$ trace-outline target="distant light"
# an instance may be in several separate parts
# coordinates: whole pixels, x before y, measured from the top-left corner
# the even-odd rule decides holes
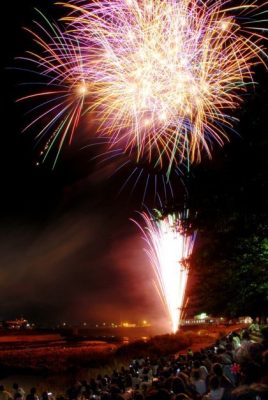
[[[208,317],[206,313],[202,313],[198,315],[196,315],[196,319],[201,320],[203,320]]]
[[[131,323],[130,321],[130,323],[126,321],[127,322],[123,322],[121,326],[125,328],[135,328],[137,325],[135,323]]]

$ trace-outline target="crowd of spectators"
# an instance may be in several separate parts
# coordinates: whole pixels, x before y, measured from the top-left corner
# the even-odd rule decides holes
[[[233,332],[215,343],[215,346],[194,352],[189,348],[186,354],[171,355],[159,358],[137,358],[127,367],[122,367],[119,371],[114,370],[111,376],[105,375],[99,375],[94,379],[79,381],[66,390],[64,396],[54,398],[52,393],[46,392],[39,395],[34,387],[27,394],[16,382],[10,392],[0,385],[0,400],[252,400],[268,400],[268,329],[262,331],[263,339],[257,342],[251,340],[249,331]]]

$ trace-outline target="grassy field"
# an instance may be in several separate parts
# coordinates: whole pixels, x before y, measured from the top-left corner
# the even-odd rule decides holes
[[[38,335],[22,335],[24,336],[18,335],[1,335],[0,338],[0,344],[7,343],[13,343],[20,342],[23,338],[23,342],[29,342],[27,343],[34,342],[38,342],[42,341],[43,342],[47,342],[59,340],[61,339],[61,335],[59,334],[40,334]]]
[[[84,367],[89,367],[104,362],[109,355],[115,350],[116,346],[105,342],[97,341],[91,342],[83,342],[80,344],[72,346],[67,346],[63,344],[57,347],[48,345],[44,347],[30,348],[14,349],[0,350],[0,367],[13,371],[39,372],[43,373],[48,372],[60,372],[72,369],[77,366]]]

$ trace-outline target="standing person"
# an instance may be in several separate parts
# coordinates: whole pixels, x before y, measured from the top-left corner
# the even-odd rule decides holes
[[[13,400],[23,400],[22,395],[19,393],[15,393]]]
[[[191,382],[193,385],[197,393],[201,396],[203,396],[206,392],[207,391],[206,384],[205,380],[201,378],[200,370],[196,369],[192,371],[191,378]]]
[[[193,359],[193,352],[191,348],[188,348],[187,355],[187,360],[190,361]]]
[[[192,371],[197,370],[200,372],[201,379],[203,379],[206,383],[208,375],[208,371],[205,365],[201,365],[201,364],[199,360],[195,360],[193,363],[193,367]]]
[[[215,375],[214,375],[210,378],[209,382],[209,386],[210,390],[208,394],[202,399],[206,400],[223,400],[225,392],[224,388],[222,387],[221,386],[219,377]]]
[[[216,375],[219,379],[221,387],[223,387],[226,391],[231,392],[232,389],[234,389],[234,385],[228,377],[224,374],[222,365],[219,363],[214,363],[212,367],[212,373]]]
[[[46,391],[44,392],[43,392],[41,396],[41,400],[49,400],[48,392]]]
[[[0,385],[0,400],[12,400],[12,397],[11,392],[10,394],[7,390],[6,392],[4,385]]]
[[[234,351],[234,352],[238,350],[241,345],[241,341],[240,336],[237,332],[233,332],[232,336],[232,340],[231,345],[232,343],[232,348]]]
[[[26,396],[26,400],[39,400],[39,398],[36,392],[37,392],[36,388],[34,386],[32,389],[31,387],[30,393]]]
[[[20,397],[16,395],[20,394],[22,399],[23,400],[24,400],[25,396],[25,392],[23,388],[18,385],[18,383],[14,383],[12,387],[13,396],[14,398],[16,397]]]

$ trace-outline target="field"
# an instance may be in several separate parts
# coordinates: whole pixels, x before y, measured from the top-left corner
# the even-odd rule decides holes
[[[23,342],[31,343],[34,342],[47,342],[56,341],[61,339],[61,335],[59,334],[46,334],[24,335],[17,335],[11,334],[13,335],[0,335],[0,347],[4,344],[11,344]]]
[[[16,371],[39,372],[43,373],[50,372],[54,373],[72,369],[78,365],[81,367],[87,366],[88,367],[93,366],[102,362],[116,349],[116,345],[100,341],[91,341],[73,344],[74,345],[67,344],[63,340],[62,343],[58,342],[53,344],[43,344],[37,347],[25,346],[24,348],[4,349],[0,350],[0,367],[7,369],[5,370]]]

